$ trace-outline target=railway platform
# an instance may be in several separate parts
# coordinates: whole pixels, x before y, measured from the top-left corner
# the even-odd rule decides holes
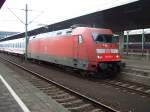
[[[125,58],[124,57],[123,62],[125,62],[127,66],[132,66],[145,69],[150,69],[150,60],[134,59],[129,59]]]
[[[126,63],[126,68],[125,66],[124,72],[120,77],[121,79],[126,80],[133,82],[135,82],[150,86],[150,60],[144,59],[139,58],[139,59],[128,58],[124,58],[123,61],[124,62]]]
[[[23,112],[23,111],[19,105],[16,101],[11,95],[5,85],[3,81],[1,80],[0,81],[0,87],[1,89],[0,94],[0,112]],[[1,77],[0,75],[1,79],[2,79],[4,78]]]
[[[21,77],[14,71],[8,67],[4,64],[0,62],[0,89],[1,87],[0,94],[0,112],[67,112],[69,111],[62,106],[48,96],[35,87],[29,82],[25,80]]]

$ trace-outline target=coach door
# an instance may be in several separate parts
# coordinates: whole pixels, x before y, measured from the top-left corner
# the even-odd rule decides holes
[[[81,60],[80,61],[81,53],[82,52],[81,49],[82,49],[83,37],[80,35],[77,36],[73,39],[75,39],[74,46],[74,53],[73,66],[77,68],[80,68],[80,64]]]

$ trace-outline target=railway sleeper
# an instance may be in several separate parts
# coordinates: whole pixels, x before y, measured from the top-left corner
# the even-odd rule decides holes
[[[60,103],[66,107],[75,107],[80,105],[84,103],[83,100],[77,99],[79,100],[69,101],[71,102]]]
[[[56,98],[68,97],[69,94],[67,93],[63,93],[61,94],[55,94],[55,95],[51,97]]]
[[[146,90],[145,92],[150,94],[150,89]]]
[[[29,79],[30,80],[34,82],[34,81],[45,84],[49,84],[46,82],[45,82],[42,80],[36,77],[31,77],[33,78]]]
[[[96,109],[98,108],[94,109],[90,112],[105,112],[100,109]]]
[[[30,79],[30,81],[33,85],[41,87],[40,86],[42,85],[44,85],[39,82],[34,80],[35,81],[31,81]]]
[[[65,93],[63,94],[52,96],[52,98],[56,99],[60,99],[65,98],[71,95],[67,94],[69,93]]]
[[[54,86],[51,84],[46,82],[40,81],[36,81],[40,84],[48,87],[49,86]]]
[[[51,96],[57,95],[65,93],[66,92],[59,90],[61,91],[53,92],[49,92],[49,90],[43,90],[44,92]]]
[[[44,86],[42,87],[43,86],[39,87],[40,89],[44,91],[48,91],[57,87],[53,86]]]
[[[56,101],[60,103],[74,101],[72,100],[76,100],[78,99],[74,96],[68,96],[67,98],[55,99]]]
[[[46,90],[46,91],[50,93],[55,93],[61,91],[60,89],[56,87],[53,87]]]
[[[87,103],[85,104],[83,104],[76,107],[70,107],[66,109],[68,109],[73,112],[87,112],[93,108],[93,106],[91,104]]]

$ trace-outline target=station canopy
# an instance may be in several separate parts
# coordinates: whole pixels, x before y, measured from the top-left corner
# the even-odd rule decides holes
[[[1,8],[5,1],[6,0],[0,0],[0,8]]]
[[[29,37],[31,35],[36,35],[36,34],[45,32],[59,30],[68,28],[73,25],[76,24],[83,24],[94,27],[104,28],[108,28],[113,30],[113,32],[122,32],[126,30],[138,29],[149,28],[150,26],[150,16],[149,12],[150,2],[149,0],[138,0],[138,1],[120,6],[116,7],[115,7],[101,11],[99,11],[85,15],[67,20],[52,24],[48,25],[47,24],[47,29],[44,27],[43,27],[29,31],[28,33]],[[12,36],[11,38],[17,38],[24,37],[24,33],[20,33],[22,34]],[[5,39],[2,40],[6,40],[6,37]]]

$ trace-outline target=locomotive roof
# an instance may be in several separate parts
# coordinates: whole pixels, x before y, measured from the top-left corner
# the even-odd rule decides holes
[[[30,37],[30,39],[36,38],[40,38],[49,37],[47,36],[51,37],[65,35],[70,35],[72,33],[72,29],[70,28],[68,29],[66,29],[55,31],[43,33],[36,35]]]
[[[74,34],[74,35],[78,34],[82,34],[82,32],[84,32],[86,30],[96,30],[94,31],[98,30],[96,31],[101,30],[103,31],[101,32],[106,32],[104,30],[108,31],[112,33],[110,29],[99,28],[95,28],[86,26],[81,26],[77,27],[73,27],[66,29],[65,29],[54,31],[43,33],[31,36],[30,35],[30,39],[38,38],[51,37],[60,36],[65,35],[69,35]],[[13,40],[13,38],[12,39],[8,39],[7,42],[9,40]],[[24,34],[23,37],[19,37],[22,38],[24,38]],[[7,40],[2,40],[2,41],[6,41]],[[18,39],[16,38],[14,38],[14,39]]]
[[[77,27],[75,28],[70,28],[56,31],[48,32],[35,35],[30,37],[30,39],[38,38],[51,37],[60,36],[65,35],[78,34],[82,34],[82,32],[84,32],[86,30],[92,30],[99,31],[100,30],[104,33],[111,33],[113,32],[109,29],[99,28],[85,27]]]

